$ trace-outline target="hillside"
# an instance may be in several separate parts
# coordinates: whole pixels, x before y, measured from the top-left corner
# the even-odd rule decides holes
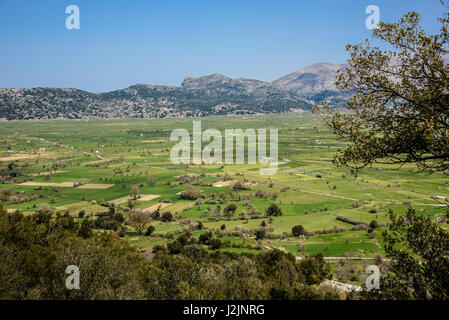
[[[232,79],[219,74],[215,74],[196,78],[186,77],[179,87],[138,84],[127,88],[104,93],[92,93],[76,89],[50,88],[0,89],[0,117],[9,120],[38,119],[55,119],[59,118],[72,119],[101,118],[145,118],[190,117],[217,115],[256,114],[264,114],[288,112],[311,109],[315,102],[338,96],[334,83],[336,71],[340,65],[326,63],[313,65],[295,72],[272,82],[267,82],[244,78]]]

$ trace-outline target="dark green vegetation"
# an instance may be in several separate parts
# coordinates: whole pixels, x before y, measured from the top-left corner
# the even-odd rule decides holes
[[[387,256],[391,258],[390,271],[382,273],[381,291],[364,291],[353,296],[360,298],[368,299],[431,300],[447,300],[449,296],[449,233],[443,230],[428,217],[418,216],[413,209],[409,209],[406,215],[399,217],[391,213],[392,222],[388,229],[383,234],[385,241],[385,248]]]
[[[80,226],[68,215],[57,215],[53,218],[51,213],[41,209],[34,215],[25,217],[22,213],[8,213],[0,207],[0,299],[232,299],[334,299],[339,297],[338,293],[327,287],[317,286],[328,276],[329,268],[320,256],[306,259],[297,263],[293,255],[276,250],[257,255],[248,253],[243,254],[215,251],[210,252],[199,244],[197,239],[189,233],[185,233],[168,244],[167,248],[159,246],[155,248],[154,252],[141,254],[127,243],[112,233],[93,233],[86,237]],[[80,290],[67,290],[65,286],[66,277],[65,270],[68,265],[80,266]]]

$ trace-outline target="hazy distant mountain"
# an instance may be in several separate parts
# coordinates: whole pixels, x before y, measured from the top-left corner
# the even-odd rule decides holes
[[[298,70],[276,80],[272,81],[272,84],[281,88],[284,90],[293,92],[300,96],[316,101],[318,101],[325,97],[334,96],[338,96],[341,95],[335,85],[337,71],[346,65],[327,63],[317,63]]]
[[[186,77],[182,83],[180,88],[194,90],[201,90],[210,95],[231,96],[262,100],[282,100],[303,101],[304,99],[295,93],[287,90],[284,90],[268,82],[251,79],[242,78],[234,79],[229,78],[220,74],[214,74],[197,78]]]

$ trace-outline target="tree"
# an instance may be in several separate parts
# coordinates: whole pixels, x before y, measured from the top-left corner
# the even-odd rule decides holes
[[[167,211],[162,214],[161,219],[164,222],[169,222],[173,221],[173,214],[172,216],[171,212]]]
[[[199,243],[202,244],[206,244],[206,245],[210,244],[210,240],[211,240],[213,235],[211,231],[203,233],[199,236]]]
[[[449,233],[440,228],[430,217],[416,215],[415,210],[410,208],[404,216],[398,216],[390,212],[391,223],[387,230],[383,232],[385,253],[387,257],[391,259],[391,272],[380,279],[381,290],[373,290],[362,293],[362,297],[377,299],[410,299],[425,300],[429,299],[442,300],[449,300]]]
[[[230,203],[232,204],[227,205],[223,210],[225,216],[230,217],[234,214],[237,208],[237,204],[236,206],[234,203]]]
[[[297,237],[302,235],[306,235],[307,233],[305,229],[302,225],[297,225],[292,228],[292,232],[293,236]]]
[[[187,186],[185,190],[180,193],[180,197],[183,199],[188,200],[195,200],[201,197],[201,190],[194,188],[189,185],[190,186]]]
[[[263,240],[265,238],[266,234],[265,229],[260,229],[256,231],[255,234],[256,240]]]
[[[147,229],[145,233],[145,236],[149,236],[154,232],[155,228],[154,226],[150,225]]]
[[[137,198],[139,195],[139,191],[137,187],[133,187],[130,193],[130,198],[131,196],[133,200],[137,200]]]
[[[214,238],[210,240],[210,246],[211,250],[215,250],[220,249],[221,245],[221,240],[216,238]]]
[[[149,212],[140,210],[139,210],[132,212],[129,218],[129,223],[135,228],[139,235],[142,234],[143,231],[151,221],[151,217]]]
[[[152,187],[154,186],[155,182],[153,176],[149,176],[148,179],[148,184]]]
[[[266,210],[266,214],[269,216],[281,216],[282,214],[282,212],[280,208],[274,203],[272,203]]]
[[[128,206],[130,209],[134,209],[136,206],[136,201],[131,199],[128,199]]]
[[[79,227],[78,234],[81,237],[85,239],[86,239],[92,236],[93,235],[92,228],[92,223],[91,221],[86,219],[82,221]]]
[[[327,122],[338,136],[348,138],[351,143],[345,151],[335,156],[334,163],[357,169],[376,163],[390,163],[400,165],[415,162],[420,170],[431,172],[449,169],[449,96],[448,92],[449,82],[449,66],[443,62],[448,53],[449,33],[449,12],[439,19],[442,25],[441,32],[435,35],[426,35],[420,25],[420,17],[417,12],[407,13],[398,23],[380,23],[379,28],[374,30],[373,36],[393,49],[384,52],[377,47],[372,47],[368,40],[358,45],[348,45],[347,50],[350,54],[347,67],[338,72],[336,84],[341,91],[352,94],[346,103],[351,112],[341,112],[337,109],[332,109],[327,104],[314,110],[322,113]]]

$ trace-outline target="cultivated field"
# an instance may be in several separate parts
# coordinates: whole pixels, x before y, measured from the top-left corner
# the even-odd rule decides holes
[[[414,172],[412,166],[405,166],[399,169],[383,165],[365,169],[356,174],[345,168],[336,168],[331,161],[334,154],[345,148],[345,141],[338,140],[316,116],[308,113],[249,117],[221,117],[201,119],[202,129],[215,128],[222,132],[229,128],[279,128],[279,169],[272,177],[259,175],[260,164],[224,165],[173,165],[169,158],[171,146],[170,135],[173,129],[182,128],[192,131],[192,119],[156,119],[68,121],[63,120],[43,121],[17,121],[0,123],[0,165],[2,169],[16,172],[14,182],[3,180],[1,196],[4,207],[10,210],[17,209],[30,214],[43,207],[61,213],[68,212],[79,220],[96,218],[99,213],[108,211],[107,203],[115,203],[115,212],[121,212],[126,219],[132,210],[172,212],[174,221],[164,222],[156,217],[151,223],[155,228],[151,236],[139,235],[133,227],[125,222],[122,236],[135,246],[142,249],[166,243],[188,228],[197,236],[210,230],[216,232],[223,244],[219,250],[241,252],[258,252],[276,247],[286,250],[300,257],[321,252],[328,257],[360,257],[371,258],[383,254],[381,233],[384,225],[388,223],[388,210],[402,214],[411,204],[419,213],[439,219],[445,215],[444,198],[449,196],[449,178],[441,173],[430,175]],[[182,198],[182,193],[190,185],[199,191],[200,200]],[[264,213],[273,202],[282,210],[282,215],[269,217]],[[309,232],[307,236],[296,237],[292,235],[292,226],[301,225]],[[223,209],[233,202],[237,207],[234,213],[226,215]],[[263,239],[256,240],[254,231],[263,229],[267,232]],[[135,202],[130,194],[133,189],[138,191]],[[240,182],[245,188],[235,188],[235,182]],[[201,230],[196,227],[200,220],[204,226]],[[448,224],[440,223],[445,229]]]

